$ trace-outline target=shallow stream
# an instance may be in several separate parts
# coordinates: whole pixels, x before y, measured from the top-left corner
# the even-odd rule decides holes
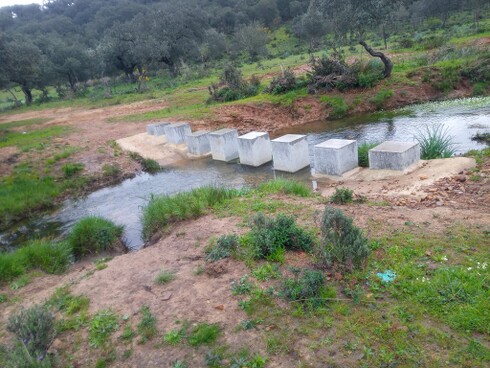
[[[306,169],[294,175],[279,174],[274,171],[271,163],[258,168],[251,168],[234,163],[229,164],[218,162],[209,158],[185,162],[183,166],[168,168],[154,175],[141,174],[118,185],[99,190],[82,199],[66,201],[60,209],[54,213],[32,221],[18,225],[9,231],[0,234],[0,249],[12,248],[22,244],[26,239],[48,236],[59,236],[67,232],[76,221],[88,215],[95,215],[105,217],[125,227],[126,244],[133,249],[137,249],[142,245],[140,216],[143,208],[152,195],[172,194],[211,184],[233,187],[253,186],[279,175],[293,178],[312,184],[310,169]],[[355,139],[361,142],[375,143],[389,140],[412,141],[417,133],[432,124],[443,124],[458,145],[456,154],[462,154],[471,149],[481,149],[486,145],[470,140],[476,132],[490,132],[490,98],[472,98],[468,99],[431,103],[408,107],[400,110],[359,116],[335,121],[319,121],[275,132],[274,137],[289,133],[306,134],[310,147],[331,138]]]

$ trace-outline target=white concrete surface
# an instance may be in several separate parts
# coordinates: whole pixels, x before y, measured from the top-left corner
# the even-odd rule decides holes
[[[283,171],[291,173],[294,173],[310,165],[310,161],[308,143],[305,135],[292,134],[288,134],[271,141],[274,170]]]
[[[322,174],[327,175],[340,176],[345,173],[356,168],[358,165],[358,158],[357,141],[353,140],[330,139],[314,147],[314,152],[315,174]]]
[[[256,167],[260,166],[272,160],[272,150],[269,135],[267,132],[256,132],[254,131],[238,137],[238,149],[240,161],[241,164]]]

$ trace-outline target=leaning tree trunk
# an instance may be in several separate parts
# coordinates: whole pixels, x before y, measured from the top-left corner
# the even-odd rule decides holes
[[[33,99],[32,93],[31,89],[27,86],[24,85],[21,87],[23,92],[25,96],[25,101],[26,105],[30,105],[32,103]]]
[[[359,42],[371,56],[380,58],[383,63],[385,68],[383,74],[385,79],[390,77],[392,73],[393,65],[392,61],[383,53],[381,52],[375,51],[369,46],[368,46],[366,42],[361,40]]]

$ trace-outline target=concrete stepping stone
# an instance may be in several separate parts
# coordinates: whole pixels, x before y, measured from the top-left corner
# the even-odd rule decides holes
[[[294,173],[310,165],[310,161],[308,143],[305,135],[292,134],[288,134],[271,141],[274,169],[280,171]]]
[[[260,166],[272,160],[272,149],[269,134],[265,132],[259,132],[253,131],[238,137],[238,149],[240,161],[241,164],[256,167]]]
[[[186,136],[186,141],[188,149],[188,153],[195,156],[204,156],[210,153],[211,151],[209,140],[209,131],[195,131],[197,132],[188,133]]]
[[[191,133],[191,129],[189,123],[175,123],[164,126],[165,134],[168,143],[177,145],[182,144],[186,142],[186,135]]]
[[[358,167],[358,154],[357,141],[353,140],[331,139],[314,146],[314,153],[315,173],[327,175],[340,176],[345,173]]]
[[[165,135],[164,128],[171,123],[163,122],[159,122],[161,123],[156,123],[147,125],[147,133],[150,135],[160,136]]]
[[[220,130],[209,133],[208,137],[210,145],[212,156],[214,160],[223,161],[228,162],[239,158],[238,147],[238,133],[236,129],[230,129],[226,128]]]
[[[375,147],[368,152],[369,158],[369,165],[370,169],[379,170],[383,169],[403,171],[420,160],[420,144],[417,142],[407,142],[387,141]]]

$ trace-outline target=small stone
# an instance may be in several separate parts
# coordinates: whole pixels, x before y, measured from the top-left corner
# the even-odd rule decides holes
[[[167,301],[172,297],[172,293],[171,292],[168,292],[164,293],[161,300],[163,301]]]
[[[222,305],[218,305],[214,307],[216,310],[223,311],[224,309],[224,305],[220,304]]]
[[[459,182],[465,182],[466,180],[466,176],[462,175],[459,175],[455,177],[455,180]]]
[[[424,175],[425,176],[420,176],[419,179],[422,180],[427,180],[428,178],[428,177]]]

